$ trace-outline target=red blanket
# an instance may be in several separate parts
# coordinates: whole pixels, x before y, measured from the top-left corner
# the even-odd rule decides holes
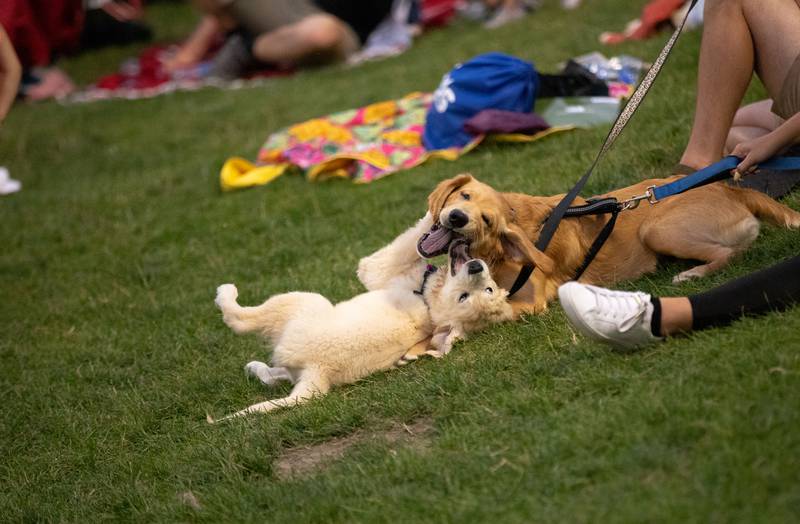
[[[261,70],[244,79],[232,82],[213,80],[208,77],[210,62],[205,61],[192,68],[170,72],[163,67],[163,60],[168,53],[172,52],[172,48],[164,46],[153,46],[142,52],[138,57],[125,61],[117,72],[103,77],[85,89],[70,96],[71,102],[85,102],[104,99],[117,98],[137,99],[153,97],[165,93],[182,90],[193,90],[208,86],[225,87],[240,87],[244,81],[252,81],[274,76],[284,76],[292,73],[291,71],[274,69]]]

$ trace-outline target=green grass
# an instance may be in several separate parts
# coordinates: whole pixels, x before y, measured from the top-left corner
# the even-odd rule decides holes
[[[560,60],[600,48],[595,39],[601,30],[621,27],[638,9],[621,0],[588,3],[575,13],[562,12],[552,3],[522,22],[491,33],[465,23],[427,34],[405,55],[351,70],[337,67],[301,73],[254,89],[181,93],[143,101],[117,101],[68,106],[53,103],[15,107],[0,135],[0,159],[25,186],[20,194],[0,198],[0,521],[30,521],[483,522],[792,522],[800,518],[800,313],[797,309],[678,339],[626,356],[574,335],[557,304],[547,315],[493,328],[462,344],[446,359],[419,363],[342,388],[304,407],[212,427],[205,423],[205,413],[222,414],[276,394],[242,378],[242,365],[267,353],[256,339],[235,337],[224,325],[212,302],[217,284],[237,282],[243,303],[255,303],[276,292],[306,288],[339,300],[361,291],[353,270],[359,258],[380,247],[424,212],[426,195],[437,182],[466,170],[501,189],[544,194],[565,191],[592,159],[607,129],[565,133],[531,145],[485,145],[455,163],[437,161],[362,187],[338,180],[318,185],[288,175],[265,187],[223,195],[218,189],[217,170],[229,155],[253,156],[268,132],[316,116],[435,87],[445,70],[483,50],[501,50],[535,61],[540,70],[552,71]],[[652,92],[587,189],[586,195],[666,173],[679,157],[691,124],[699,33],[685,34]],[[338,461],[308,477],[279,481],[272,466],[283,450],[360,432],[377,432],[424,417],[434,424],[425,446],[403,446],[372,439],[355,445]],[[708,288],[797,253],[797,233],[767,228],[751,250],[718,275],[686,285],[671,285],[671,275],[689,265],[680,261],[625,287],[663,294],[684,294]],[[87,82],[139,48],[131,47],[78,57],[63,64],[75,78]],[[178,38],[194,20],[186,8],[156,3],[150,13],[162,38]],[[665,39],[661,38],[612,50],[652,60]],[[178,500],[188,490],[199,499],[199,510]],[[757,85],[748,98],[764,96]],[[788,204],[800,208],[796,194]]]

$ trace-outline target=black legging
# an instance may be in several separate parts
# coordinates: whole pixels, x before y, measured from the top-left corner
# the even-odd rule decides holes
[[[703,293],[688,297],[693,311],[693,330],[716,326],[727,325],[747,314],[758,314],[776,310],[785,310],[800,301],[800,256],[796,256],[768,268],[746,275]]]

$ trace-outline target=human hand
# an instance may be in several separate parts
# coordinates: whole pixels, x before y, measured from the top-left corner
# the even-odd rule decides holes
[[[786,149],[791,144],[786,144],[780,135],[773,131],[759,137],[741,142],[734,148],[731,154],[743,159],[734,170],[734,174],[737,178],[743,175],[754,172],[757,168],[758,164],[772,157]]]
[[[189,68],[197,64],[199,60],[191,51],[181,47],[171,54],[162,59],[162,64],[165,70],[171,73],[180,70]]]

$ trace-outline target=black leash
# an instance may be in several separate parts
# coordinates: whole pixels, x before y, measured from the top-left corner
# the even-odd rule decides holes
[[[666,61],[683,29],[689,14],[698,0],[691,0],[691,4],[679,26],[675,30],[661,51],[659,55],[618,116],[594,160],[588,169],[553,210],[549,218],[545,221],[538,239],[535,245],[540,251],[544,252],[552,239],[562,219],[566,216],[571,204],[579,194],[587,182],[600,160],[611,147],[640,105]],[[604,241],[608,238],[615,223],[618,212],[623,209],[623,204],[617,203],[617,212],[612,212],[612,216],[593,244],[584,261],[576,279],[582,274],[592,261],[599,251]],[[521,289],[527,281],[535,268],[532,264],[521,267],[520,273],[509,291],[509,297]]]

